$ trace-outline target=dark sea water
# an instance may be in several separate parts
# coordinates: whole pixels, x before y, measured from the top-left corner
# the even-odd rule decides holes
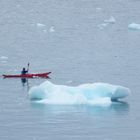
[[[41,72],[52,71],[49,81],[56,84],[75,86],[86,83],[102,82],[120,85],[130,88],[132,94],[128,97],[123,99],[121,103],[113,103],[109,106],[72,105],[53,105],[37,104],[31,101],[28,96],[28,91],[32,86],[39,85],[47,79],[30,79],[23,85],[21,79],[6,79],[0,78],[0,139],[3,140],[56,140],[64,140],[68,139],[81,140],[89,139],[102,140],[140,140],[140,115],[139,111],[140,103],[139,101],[140,97],[139,91],[140,91],[140,30],[132,30],[128,29],[128,25],[132,23],[140,23],[140,1],[136,0],[119,0],[115,1],[111,0],[41,0],[37,1],[29,0],[0,0],[0,74],[19,74],[23,66],[30,62],[30,72]],[[115,20],[111,23],[111,17]]]

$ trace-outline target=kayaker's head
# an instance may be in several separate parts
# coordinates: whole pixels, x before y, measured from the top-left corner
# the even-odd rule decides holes
[[[23,72],[24,71],[27,69],[23,68]]]

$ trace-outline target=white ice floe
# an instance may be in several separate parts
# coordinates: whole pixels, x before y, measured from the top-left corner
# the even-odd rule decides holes
[[[112,16],[108,19],[104,20],[105,24],[106,23],[114,24],[116,21],[114,17]]]
[[[104,22],[103,23],[98,25],[99,30],[100,29],[103,29],[111,24],[115,24],[116,21],[114,17],[112,16],[108,19],[104,20]]]
[[[128,28],[131,29],[136,30],[140,30],[140,24],[134,23],[132,23],[128,25]]]
[[[49,32],[55,32],[54,26],[51,26],[49,30]]]
[[[47,25],[40,23],[35,24],[38,25],[36,26],[42,28],[46,26]]]
[[[98,27],[100,29],[106,28],[105,27],[109,24],[107,23],[101,23],[103,24],[99,24]]]
[[[96,9],[97,13],[98,12],[102,10],[102,8],[98,7]]]
[[[5,60],[7,60],[9,58],[5,56],[1,56],[0,59]]]
[[[110,104],[111,102],[111,100],[116,100],[122,98],[123,98],[129,95],[130,91],[128,88],[121,86],[108,84],[106,83],[99,83],[83,84],[75,87],[62,85],[56,85],[48,81],[45,82],[38,86],[32,87],[29,92],[29,95],[30,99],[35,101],[50,104],[88,104],[92,105],[99,104]]]

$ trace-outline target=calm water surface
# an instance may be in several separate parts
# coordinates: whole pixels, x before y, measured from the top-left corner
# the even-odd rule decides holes
[[[30,101],[28,95],[28,91],[32,86],[37,85],[45,81],[47,79],[30,79],[24,86],[20,79],[0,79],[0,140],[25,140],[68,139],[83,140],[87,139],[106,140],[140,140],[139,128],[140,118],[139,108],[140,104],[139,100],[140,96],[139,92],[140,70],[139,62],[140,58],[140,39],[140,31],[129,30],[128,25],[133,22],[140,23],[140,2],[136,0],[120,0],[116,1],[108,0],[66,0],[40,0],[36,2],[32,0],[28,1],[20,0],[0,0],[0,74],[6,74],[11,73],[15,74],[20,73],[22,67],[27,65],[29,61],[31,65],[30,72],[36,72],[53,71],[48,80],[56,84],[76,86],[84,83],[103,82],[125,86],[131,89],[132,94],[120,103],[113,103],[109,106],[100,106],[78,105],[69,106],[55,105],[49,105],[37,104]],[[106,23],[105,20],[109,20],[111,16],[115,18],[115,23]]]

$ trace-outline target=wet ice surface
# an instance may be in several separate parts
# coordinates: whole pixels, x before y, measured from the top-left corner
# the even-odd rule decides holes
[[[56,104],[65,105],[76,105],[80,104],[95,105],[110,105],[112,102],[112,100],[119,100],[119,99],[127,97],[130,93],[130,91],[128,88],[116,85],[112,85],[107,83],[88,83],[73,87],[71,86],[60,85],[56,85],[48,81],[45,82],[41,84],[42,85],[32,87],[29,91],[29,98],[32,100],[36,100],[40,103],[53,104],[58,105]]]

